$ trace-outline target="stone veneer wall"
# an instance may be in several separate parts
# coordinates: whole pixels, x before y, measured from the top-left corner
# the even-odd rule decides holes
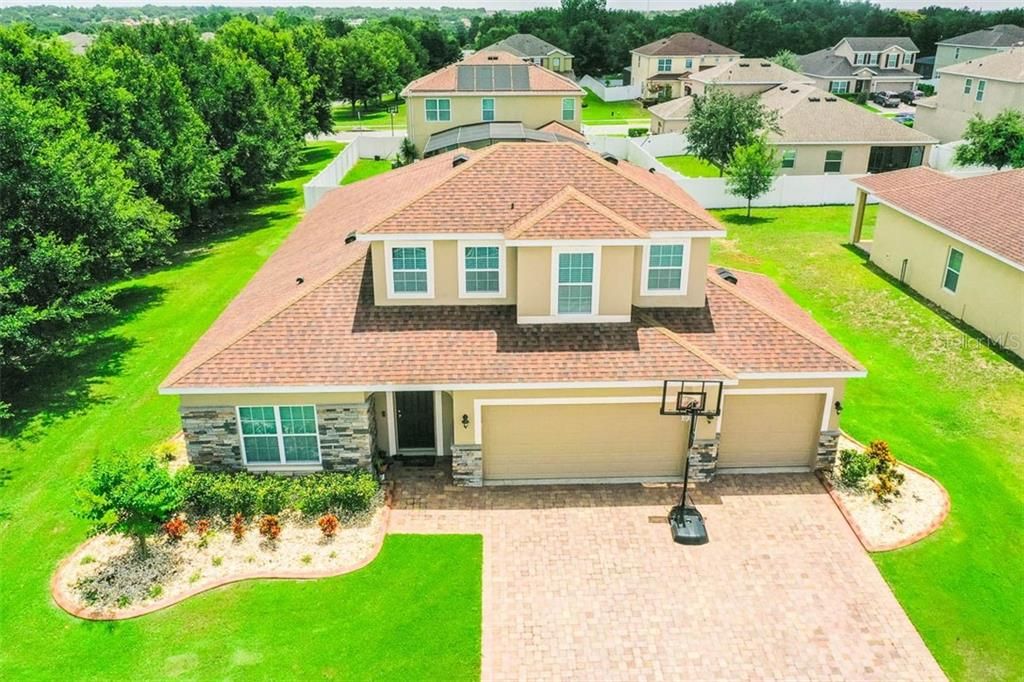
[[[453,483],[460,486],[473,487],[482,486],[482,446],[478,444],[452,444],[451,448],[452,460],[452,471]]]
[[[709,482],[714,480],[717,468],[719,441],[719,435],[712,439],[695,439],[689,453],[689,477],[691,481],[700,482]]]
[[[316,405],[323,471],[350,471],[356,469],[370,469],[376,442],[376,425],[373,416],[373,398],[363,403]],[[180,412],[189,461],[200,471],[245,471],[241,450],[235,406],[213,406],[209,407],[181,407]]]
[[[814,471],[831,471],[834,466],[837,454],[840,431],[836,430],[832,431],[822,431],[819,437],[818,448],[814,466]]]

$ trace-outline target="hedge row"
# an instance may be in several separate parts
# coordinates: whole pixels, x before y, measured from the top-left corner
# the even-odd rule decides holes
[[[293,477],[239,473],[201,473],[190,470],[182,473],[180,478],[184,496],[184,506],[187,511],[198,516],[217,516],[227,519],[239,512],[248,517],[266,514],[277,514],[287,509],[294,509],[308,516],[316,516],[330,512],[341,515],[359,514],[371,508],[378,496],[379,486],[375,478],[368,472],[344,473],[322,473]]]

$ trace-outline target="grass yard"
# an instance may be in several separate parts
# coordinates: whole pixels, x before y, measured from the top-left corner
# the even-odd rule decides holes
[[[374,176],[378,174],[386,172],[392,169],[391,160],[359,159],[356,163],[345,175],[341,180],[340,185],[348,185]]]
[[[869,378],[849,381],[842,426],[860,441],[887,439],[897,457],[937,477],[951,494],[953,509],[943,528],[930,538],[902,550],[873,555],[874,560],[945,672],[955,680],[1019,680],[1024,672],[1020,657],[1024,642],[1024,370],[990,350],[952,322],[870,266],[861,255],[843,246],[849,227],[851,207],[757,209],[749,221],[737,210],[714,212],[727,226],[729,237],[715,246],[714,263],[763,272],[771,276],[867,366]],[[874,209],[869,207],[869,221],[874,221]]]
[[[650,114],[637,102],[632,100],[616,102],[604,102],[589,89],[585,89],[586,93],[583,103],[582,114],[582,123],[586,125],[633,125],[637,127],[650,126]]]
[[[692,155],[675,155],[671,156],[659,157],[658,160],[668,167],[686,177],[720,177],[719,170],[712,165]]]
[[[389,99],[378,105],[369,106],[365,109],[358,105],[354,114],[350,105],[346,104],[335,106],[332,112],[335,132],[359,128],[382,129],[390,130],[392,126],[391,116],[388,112],[389,108],[397,106],[397,112],[394,117],[394,129],[400,132],[406,128],[406,103],[402,101],[396,104],[396,99]]]
[[[86,537],[86,524],[70,514],[76,481],[96,453],[109,450],[130,452],[150,448],[180,429],[175,397],[157,395],[156,386],[295,225],[303,207],[301,185],[334,157],[340,145],[326,142],[308,147],[295,173],[262,200],[239,208],[226,222],[232,227],[200,244],[183,244],[172,263],[117,285],[117,316],[101,324],[76,354],[34,376],[31,389],[9,397],[19,411],[0,439],[0,650],[0,679],[18,680],[214,678],[305,679],[475,679],[479,677],[482,542],[475,536],[391,536],[378,559],[360,572],[326,580],[249,582],[222,588],[149,616],[117,623],[80,621],[64,613],[50,601],[48,582],[57,562]]]

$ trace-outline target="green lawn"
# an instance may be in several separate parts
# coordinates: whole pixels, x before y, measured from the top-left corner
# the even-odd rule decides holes
[[[392,169],[391,161],[387,160],[359,159],[356,163],[346,174],[341,180],[340,185],[344,185],[351,184],[388,171]]]
[[[616,102],[604,102],[600,99],[589,89],[585,89],[586,93],[583,103],[582,114],[582,123],[588,125],[603,125],[628,124],[637,127],[644,127],[649,125],[650,119],[649,113],[637,102],[632,100]]]
[[[262,201],[244,206],[225,222],[232,227],[202,244],[183,244],[173,262],[117,286],[117,316],[99,326],[78,353],[34,376],[31,390],[7,396],[19,409],[0,441],[0,680],[215,679],[475,679],[479,677],[482,540],[475,536],[390,536],[378,560],[355,574],[317,581],[248,582],[214,591],[152,615],[117,623],[91,623],[70,617],[50,602],[48,582],[58,561],[86,538],[86,525],[69,513],[76,481],[96,452],[147,450],[180,429],[174,397],[157,395],[157,385],[288,233],[302,212],[302,184],[335,156],[340,145],[325,143],[308,147],[297,170]]]
[[[676,155],[657,158],[660,162],[684,176],[689,177],[720,177],[720,171],[712,165],[692,155]]]
[[[354,114],[350,105],[346,104],[335,106],[332,112],[332,116],[335,131],[343,131],[359,128],[382,129],[391,129],[392,121],[387,109],[396,106],[396,99],[388,99],[380,104],[364,108],[358,105]],[[394,127],[396,131],[403,131],[406,126],[406,103],[402,101],[397,104],[397,112],[394,117]]]
[[[937,477],[951,494],[952,511],[941,531],[904,550],[873,555],[873,559],[948,676],[962,680],[1005,680],[1022,678],[1020,651],[1024,651],[1024,377],[1019,360],[1012,363],[986,348],[952,321],[882,275],[859,254],[844,247],[851,207],[815,207],[757,210],[750,221],[739,211],[715,211],[727,226],[729,237],[716,245],[713,260],[719,264],[764,272],[772,277],[867,366],[869,378],[849,381],[842,426],[861,442],[885,438],[899,458]]]

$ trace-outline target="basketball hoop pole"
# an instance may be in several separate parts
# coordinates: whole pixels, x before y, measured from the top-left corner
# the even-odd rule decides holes
[[[688,479],[690,464],[690,454],[695,438],[695,429],[697,414],[691,411],[688,416],[689,421],[687,442],[684,451],[684,473],[683,490],[680,505],[686,508],[686,498],[688,490]]]

